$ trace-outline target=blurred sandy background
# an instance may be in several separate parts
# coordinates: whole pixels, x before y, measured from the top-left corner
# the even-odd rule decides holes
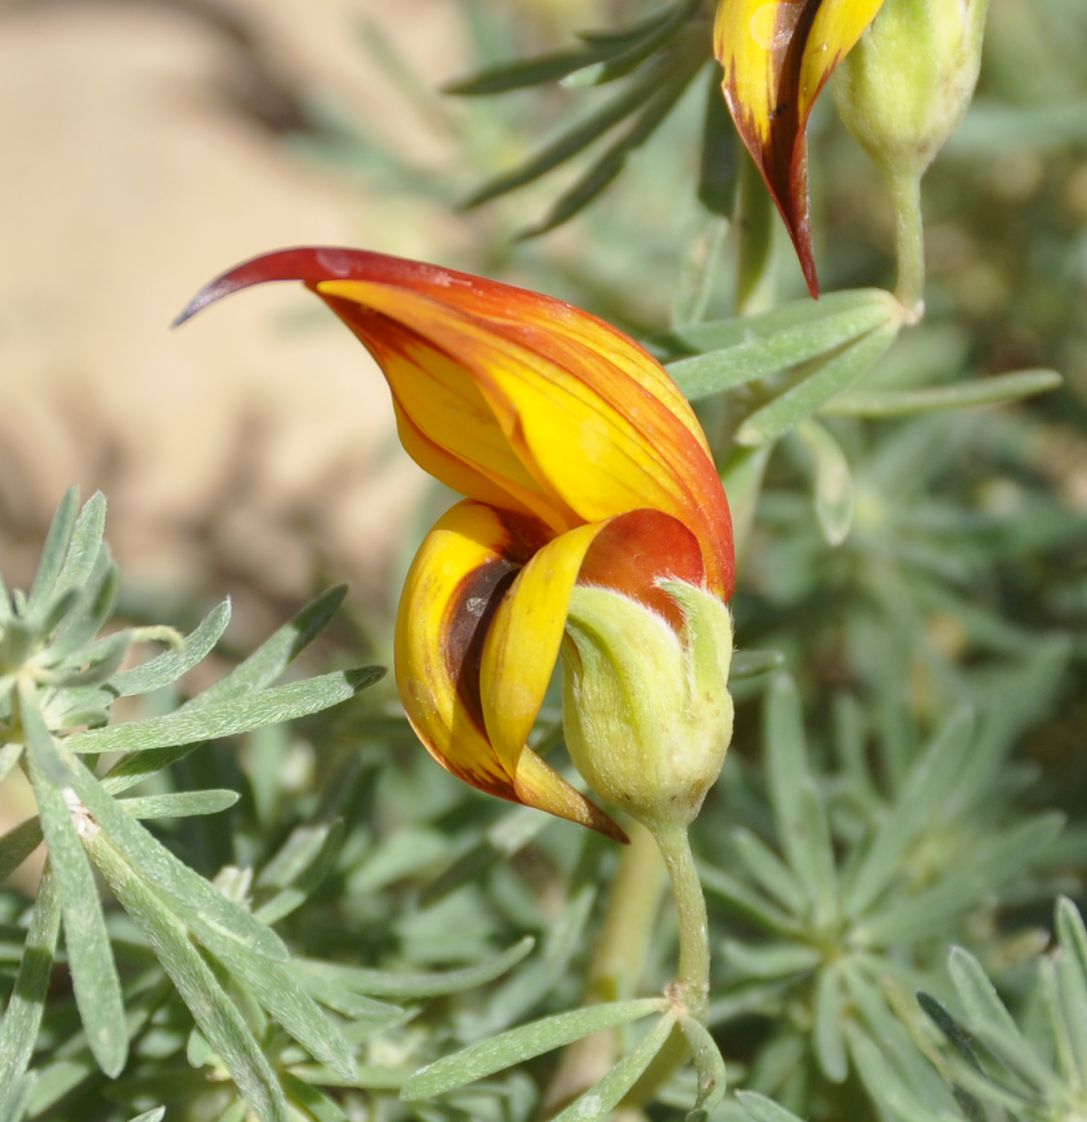
[[[288,287],[257,291],[171,333],[169,322],[196,289],[216,272],[259,251],[296,243],[348,243],[437,259],[452,252],[457,223],[439,210],[352,182],[298,153],[290,139],[306,129],[304,98],[325,97],[399,147],[417,167],[439,169],[448,154],[424,118],[389,102],[387,79],[368,64],[359,44],[359,21],[370,20],[436,81],[458,69],[462,23],[450,4],[430,0],[324,0],[301,9],[295,0],[45,0],[0,6],[0,193],[0,362],[7,404],[0,418],[0,565],[16,588],[29,577],[51,511],[65,487],[104,488],[111,502],[109,538],[127,576],[151,588],[191,588],[210,597],[230,592],[279,617],[309,594],[317,566],[365,591],[379,586],[392,542],[422,482],[412,465],[392,448],[393,430],[383,384],[358,346]]]

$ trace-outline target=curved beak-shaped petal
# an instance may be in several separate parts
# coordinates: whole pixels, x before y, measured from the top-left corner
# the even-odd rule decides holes
[[[849,52],[879,11],[883,0],[719,0],[714,35],[716,56],[724,68],[723,91],[739,133],[761,173],[787,225],[812,296],[819,295],[811,234],[805,130],[814,102],[839,62]]]
[[[310,248],[267,254],[232,270],[205,288],[182,314],[181,321],[230,292],[269,280],[300,280],[323,300],[373,354],[391,388],[402,442],[424,469],[468,498],[441,518],[419,549],[405,584],[396,626],[396,676],[405,711],[421,741],[442,766],[482,791],[534,806],[623,840],[619,826],[543,761],[526,743],[556,665],[573,588],[579,581],[614,589],[661,613],[679,631],[684,623],[674,602],[657,587],[664,578],[702,586],[722,601],[731,596],[734,579],[732,533],[726,497],[704,436],[690,407],[658,362],[626,336],[589,314],[549,297],[437,267],[362,251]]]
[[[397,681],[407,716],[424,746],[443,767],[472,785],[491,794],[545,810],[625,841],[625,836],[609,817],[573,788],[526,745],[527,733],[538,711],[555,659],[541,676],[535,651],[518,651],[526,657],[519,666],[505,665],[507,680],[523,672],[536,699],[533,715],[517,745],[498,752],[489,739],[481,690],[481,664],[490,626],[518,571],[548,539],[548,529],[533,518],[509,514],[470,500],[451,508],[427,536],[412,565],[402,595],[397,622],[395,659]],[[565,604],[558,619],[560,634],[565,617]]]
[[[467,497],[539,519],[555,534],[641,507],[665,511],[693,530],[702,547],[708,586],[725,599],[732,595],[733,560],[729,511],[716,469],[695,415],[659,363],[630,339],[599,319],[553,298],[470,275],[364,251],[310,248],[281,251],[254,259],[209,284],[182,315],[182,320],[230,292],[269,280],[299,279],[318,294],[372,352],[392,390],[403,444],[424,469]]]

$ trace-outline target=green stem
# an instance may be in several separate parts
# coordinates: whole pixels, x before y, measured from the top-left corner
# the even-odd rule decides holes
[[[921,179],[919,175],[906,172],[889,171],[887,176],[895,210],[897,273],[895,296],[906,310],[909,322],[919,322],[924,310],[924,284],[925,280],[924,235],[921,202]]]
[[[672,992],[680,1016],[705,1022],[709,1007],[710,951],[708,937],[708,918],[704,895],[689,843],[687,827],[676,824],[666,824],[654,828],[654,835],[668,873],[678,922],[679,959],[678,974]],[[677,1026],[647,1069],[624,1099],[624,1106],[635,1108],[647,1104],[690,1056],[690,1048],[684,1033]]]
[[[677,980],[680,997],[691,1017],[704,1022],[708,1009],[710,970],[710,954],[708,938],[708,918],[704,895],[690,846],[687,827],[676,824],[667,824],[657,828],[655,835],[669,875],[678,923],[679,959]]]

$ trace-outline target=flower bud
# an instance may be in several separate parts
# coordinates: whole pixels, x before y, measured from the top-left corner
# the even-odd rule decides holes
[[[563,649],[565,672],[564,724],[568,749],[576,767],[594,792],[654,830],[662,826],[687,825],[697,816],[706,794],[719,775],[732,734],[733,704],[726,687],[732,651],[732,625],[727,607],[710,591],[679,581],[662,581],[660,587],[677,604],[684,622],[678,633],[665,618],[633,599],[601,587],[576,587],[571,603]]]
[[[876,162],[892,175],[920,177],[966,111],[976,83],[988,0],[885,0],[875,21],[841,65],[837,87],[839,110],[848,128]]]

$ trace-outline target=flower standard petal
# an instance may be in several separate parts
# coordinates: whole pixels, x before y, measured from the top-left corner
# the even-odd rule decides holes
[[[397,618],[395,656],[397,683],[408,719],[427,750],[447,770],[479,789],[502,798],[532,805],[622,840],[622,833],[611,820],[527,748],[519,759],[503,759],[497,754],[486,734],[480,692],[480,662],[485,637],[496,607],[517,571],[547,541],[548,529],[535,520],[504,512],[467,500],[447,511],[424,541],[409,571]]]
[[[703,543],[711,586],[728,596],[731,591],[731,527],[724,493],[694,413],[658,362],[626,336],[589,314],[546,296],[461,273],[363,251],[314,248],[279,251],[247,262],[208,285],[183,314],[182,319],[232,291],[265,281],[295,279],[310,285],[374,354],[392,389],[406,446],[426,469],[468,497],[536,515],[557,533],[637,507],[661,508],[690,523]]]
[[[714,32],[715,52],[724,69],[722,88],[738,131],[762,175],[784,219],[813,297],[819,294],[812,245],[805,130],[814,101],[840,60],[847,54],[879,10],[883,0],[719,0]]]

